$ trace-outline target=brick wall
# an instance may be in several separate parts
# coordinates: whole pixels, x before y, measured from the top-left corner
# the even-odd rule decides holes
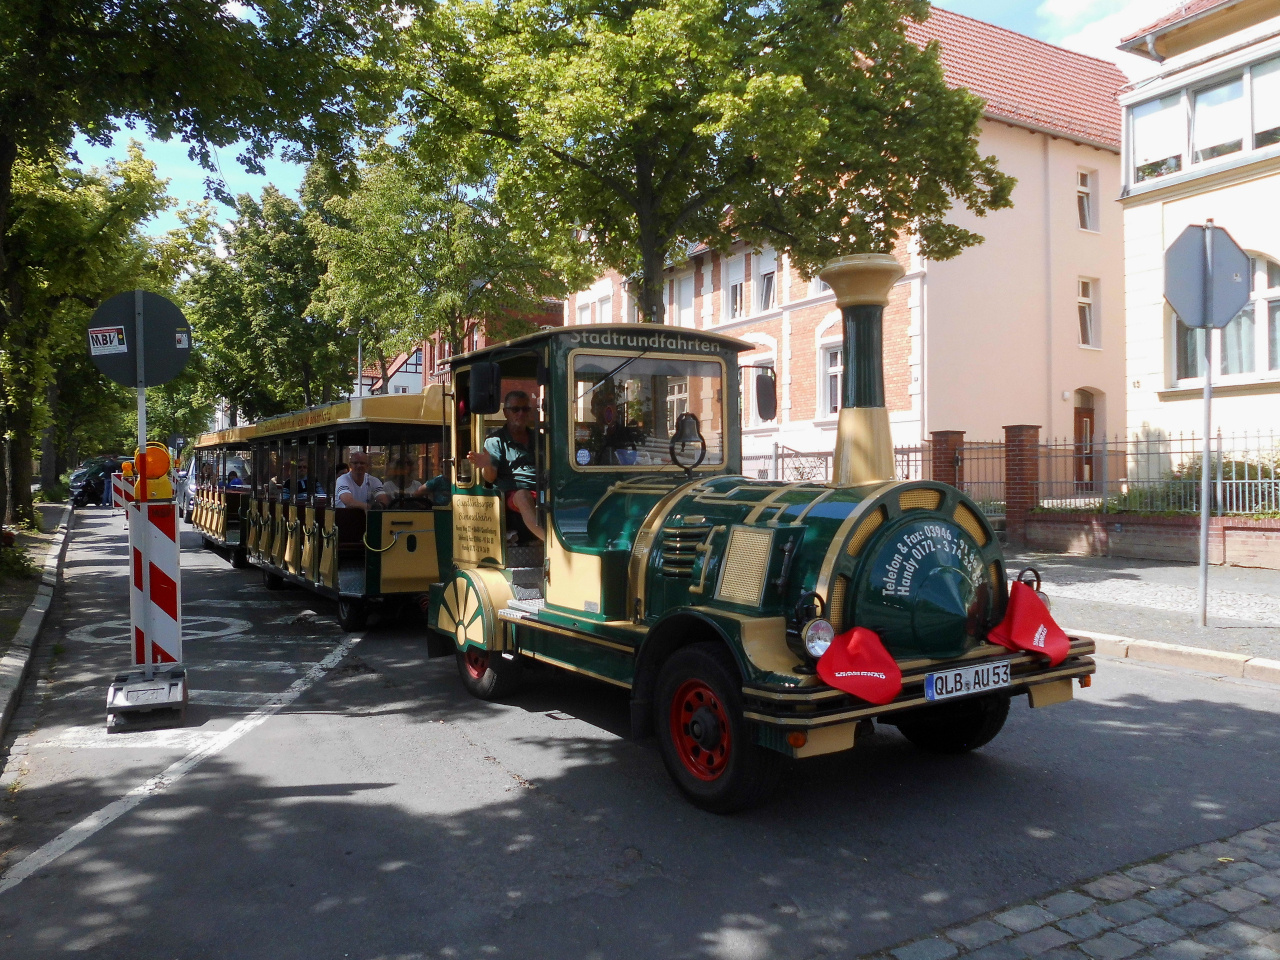
[[[1192,515],[1172,517],[1140,517],[1123,514],[1031,514],[1025,521],[1025,542],[1028,547],[1051,552],[1085,556],[1102,556],[1194,562],[1198,561],[1200,518]],[[1215,564],[1280,569],[1280,520],[1228,517],[1210,517],[1209,544],[1209,561]]]
[[[1005,481],[1006,533],[1011,543],[1021,545],[1025,540],[1025,525],[1028,515],[1039,503],[1039,425],[1006,425],[1004,429],[1005,435]]]
[[[933,480],[949,484],[958,488],[962,487],[964,480],[964,467],[962,454],[965,431],[932,431],[931,437],[932,471],[931,476]]]

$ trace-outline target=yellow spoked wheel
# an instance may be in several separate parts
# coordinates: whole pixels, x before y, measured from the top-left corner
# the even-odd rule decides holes
[[[519,682],[520,664],[518,659],[490,649],[489,627],[497,625],[486,620],[493,616],[481,592],[483,588],[465,574],[460,574],[444,591],[439,614],[438,629],[454,638],[458,671],[464,686],[473,696],[485,700],[499,699],[512,691]]]

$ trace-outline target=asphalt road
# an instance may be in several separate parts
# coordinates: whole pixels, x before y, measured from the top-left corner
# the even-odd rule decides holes
[[[256,576],[191,548],[182,557],[194,699],[184,730],[108,736],[102,729],[105,684],[124,656],[125,572],[121,523],[91,510],[77,522],[62,591],[43,642],[61,645],[28,748],[28,770],[0,808],[0,847],[9,876],[47,843],[112,804],[167,768],[179,770],[162,789],[141,792],[110,822],[0,894],[0,956],[8,960],[78,953],[119,958],[793,958],[857,956],[1134,862],[1280,818],[1280,689],[1107,660],[1077,701],[1034,712],[1019,698],[1004,733],[983,751],[953,759],[923,755],[889,728],[852,753],[794,765],[772,804],[743,816],[719,818],[688,807],[668,781],[653,744],[627,741],[626,693],[548,669],[531,670],[525,690],[505,705],[480,704],[463,693],[451,659],[428,660],[420,625],[377,624],[309,687],[306,673],[343,643],[331,606],[299,591],[267,593]],[[247,722],[293,684],[306,688],[287,706]],[[194,750],[210,751],[198,766],[171,768]]]

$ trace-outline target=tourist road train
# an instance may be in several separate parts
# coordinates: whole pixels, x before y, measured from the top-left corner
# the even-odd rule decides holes
[[[502,699],[539,676],[528,664],[535,660],[629,690],[632,734],[655,735],[667,770],[689,801],[725,813],[760,803],[774,788],[786,762],[851,749],[881,722],[928,751],[957,752],[979,748],[1001,731],[1014,696],[1027,695],[1032,708],[1062,703],[1094,673],[1091,641],[1066,638],[1058,656],[989,642],[1007,619],[1010,591],[1001,545],[983,511],[960,490],[940,482],[896,480],[883,388],[881,330],[883,306],[900,269],[890,256],[860,255],[835,261],[822,272],[843,312],[846,374],[831,481],[790,483],[741,475],[741,403],[745,395],[771,420],[777,400],[770,371],[739,367],[737,355],[751,345],[710,332],[635,323],[554,328],[451,359],[451,385],[416,394],[357,398],[201,437],[191,469],[198,479],[193,521],[208,545],[238,566],[258,566],[269,589],[291,583],[335,600],[343,628],[361,630],[371,610],[417,605],[426,612],[431,650],[454,655],[463,685],[477,698]],[[537,513],[547,539],[538,539],[468,458],[502,425],[503,398],[526,391],[538,412],[533,430]],[[331,493],[340,466],[355,449],[369,453],[372,472],[395,489],[381,509],[335,508]]]

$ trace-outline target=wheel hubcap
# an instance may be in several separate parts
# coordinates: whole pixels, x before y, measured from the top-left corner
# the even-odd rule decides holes
[[[732,754],[732,738],[729,720],[723,705],[709,685],[698,679],[691,679],[681,685],[672,699],[669,720],[671,738],[679,758],[688,771],[700,780],[713,781],[722,775]]]
[[[470,647],[464,654],[465,665],[470,676],[477,681],[483,678],[488,668],[489,657],[487,652],[480,651]]]

